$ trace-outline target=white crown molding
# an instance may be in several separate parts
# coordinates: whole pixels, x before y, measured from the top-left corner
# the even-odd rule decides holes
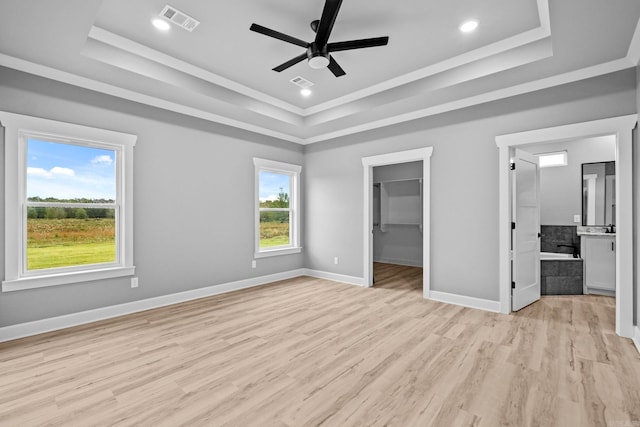
[[[300,144],[304,143],[304,139],[298,137],[223,116],[137,92],[64,71],[0,53],[0,65],[42,77],[109,95],[163,109],[214,122],[272,137]]]
[[[381,119],[339,129],[321,134],[304,137],[271,129],[185,105],[116,86],[0,53],[0,65],[76,86],[159,108],[214,122],[244,130],[303,145],[311,144],[397,124],[498,100],[615,72],[637,66],[640,61],[640,21],[639,21],[626,56],[619,59],[533,81],[421,109],[393,115]],[[547,0],[538,0],[539,5],[547,5]]]
[[[639,19],[628,50],[627,57],[634,67],[640,65],[640,21]]]
[[[303,144],[311,144],[397,124],[417,119],[453,111],[485,103],[536,91],[574,82],[631,68],[628,58],[624,58],[605,63],[565,73],[542,79],[513,86],[454,101],[377,120],[304,139]]]
[[[477,61],[541,40],[550,36],[549,30],[541,27],[537,28],[454,57],[395,78],[390,79],[386,81],[315,106],[309,107],[304,110],[304,115],[308,116],[355,101],[388,90],[456,68]]]
[[[87,37],[163,65],[185,73],[203,80],[236,92],[264,103],[269,104],[301,116],[305,113],[304,109],[286,102],[280,99],[266,94],[262,92],[248,87],[214,73],[148,47],[118,35],[93,25]]]

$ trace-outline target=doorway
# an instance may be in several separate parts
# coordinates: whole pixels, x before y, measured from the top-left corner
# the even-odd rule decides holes
[[[504,313],[510,313],[512,305],[511,290],[511,274],[510,267],[512,254],[510,246],[511,232],[511,209],[510,166],[512,154],[516,147],[534,144],[541,144],[606,135],[613,135],[616,140],[616,149],[615,196],[617,208],[615,212],[617,233],[615,237],[616,255],[615,265],[616,275],[616,334],[626,337],[632,337],[633,333],[633,233],[632,186],[632,130],[637,122],[637,115],[632,115],[504,135],[496,136],[496,143],[499,148],[499,247],[500,311]]]
[[[430,213],[429,209],[430,191],[430,161],[433,150],[432,146],[418,149],[385,154],[363,158],[363,192],[364,196],[363,223],[363,245],[364,253],[363,262],[364,282],[367,287],[373,286],[373,271],[374,249],[373,245],[374,227],[374,211],[373,207],[374,193],[373,167],[399,164],[420,161],[422,162],[422,190],[421,213],[419,217],[422,231],[423,298],[429,298],[430,290]]]
[[[422,220],[422,200],[423,168],[422,161],[373,167],[373,243],[374,249],[373,262],[418,267],[423,267],[422,240],[423,225]]]

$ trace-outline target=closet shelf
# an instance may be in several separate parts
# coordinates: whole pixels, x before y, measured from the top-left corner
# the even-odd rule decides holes
[[[380,190],[378,200],[379,206],[378,210],[378,215],[374,215],[374,222],[379,223],[381,232],[385,232],[388,226],[417,226],[421,232],[423,231],[422,216],[422,204],[423,206],[422,192],[423,178],[416,178],[414,179],[406,179],[385,181],[381,181],[378,185]]]

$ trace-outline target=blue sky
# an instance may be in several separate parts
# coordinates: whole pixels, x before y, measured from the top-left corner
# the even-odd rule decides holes
[[[290,193],[290,183],[291,177],[288,175],[275,173],[264,171],[260,171],[260,186],[259,197],[260,201],[273,200],[277,200],[279,194],[283,189],[285,193]]]
[[[115,151],[75,145],[50,142],[29,138],[27,153],[27,197],[39,196],[43,198],[52,197],[63,199],[78,198],[103,199],[115,199]]]

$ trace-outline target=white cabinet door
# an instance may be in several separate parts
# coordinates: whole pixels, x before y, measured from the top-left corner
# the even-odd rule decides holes
[[[613,236],[609,237],[592,236],[594,237],[581,236],[585,241],[585,245],[586,253],[583,254],[585,265],[585,278],[587,289],[592,288],[606,290],[615,291],[615,244]]]

